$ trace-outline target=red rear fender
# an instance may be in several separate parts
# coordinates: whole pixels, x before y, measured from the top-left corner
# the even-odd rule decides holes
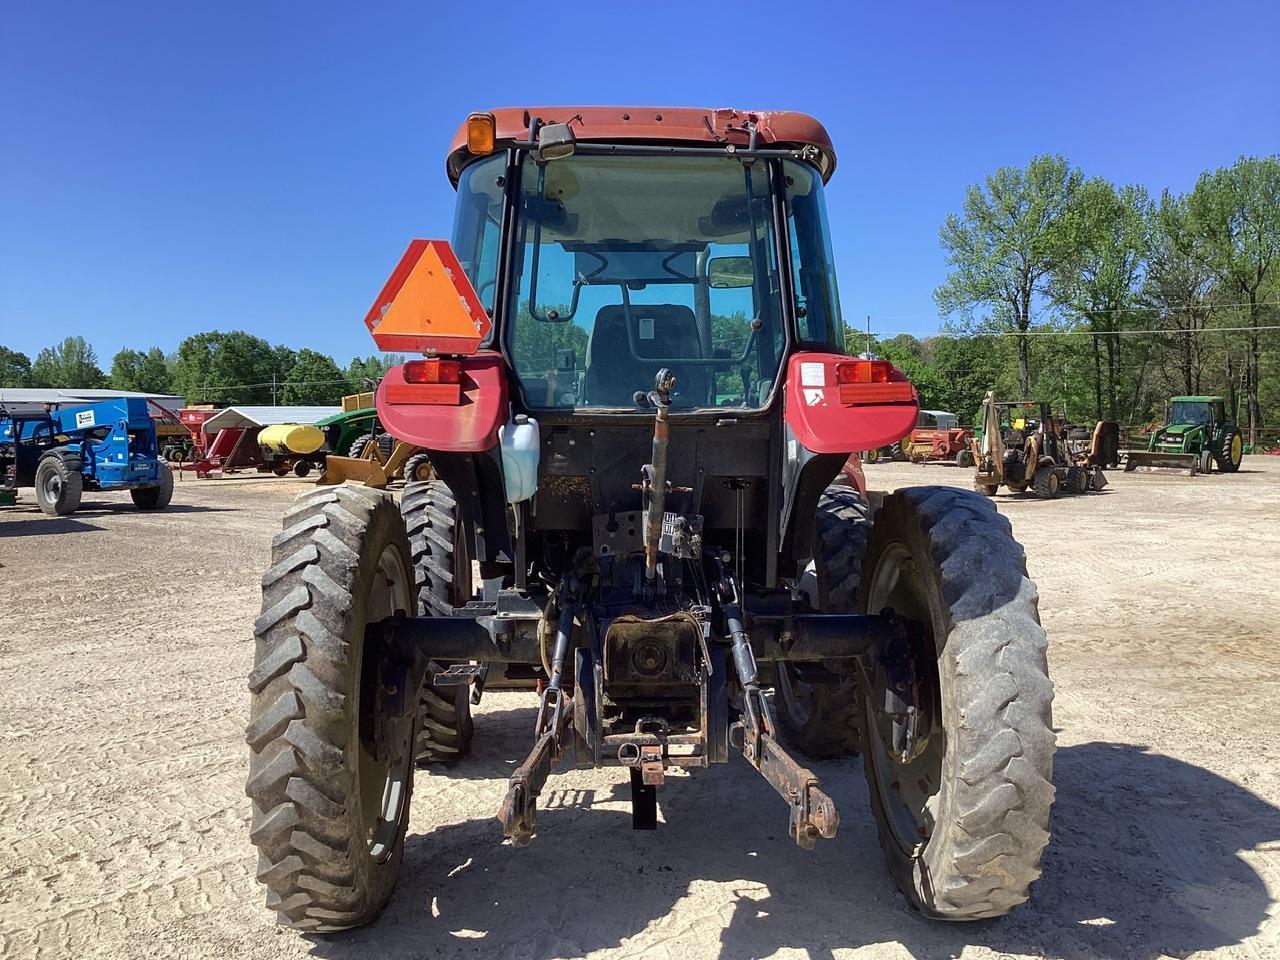
[[[459,358],[461,395],[460,403],[432,403],[433,392],[422,385],[406,383],[401,365],[388,371],[377,391],[376,406],[381,425],[395,437],[430,450],[475,453],[490,449],[498,443],[497,429],[507,421],[509,411],[507,371],[501,355],[494,351],[481,351],[472,356]]]
[[[854,362],[856,358],[834,354],[805,352],[792,355],[788,363],[784,416],[793,433],[807,449],[815,453],[852,453],[874,449],[897,441],[908,434],[916,424],[919,406],[918,395],[904,374],[896,368],[890,368],[887,382],[839,384],[836,368]]]

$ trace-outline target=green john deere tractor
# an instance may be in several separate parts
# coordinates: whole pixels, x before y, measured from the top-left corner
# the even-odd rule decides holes
[[[1223,396],[1181,396],[1172,398],[1168,406],[1165,425],[1152,432],[1147,450],[1128,450],[1125,471],[1168,472],[1190,475],[1210,472],[1215,465],[1220,472],[1235,472],[1240,468],[1243,452],[1242,435],[1233,419],[1228,415]]]

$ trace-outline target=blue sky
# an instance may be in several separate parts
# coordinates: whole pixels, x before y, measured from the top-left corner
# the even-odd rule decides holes
[[[1185,191],[1202,169],[1228,164],[1239,155],[1280,152],[1279,4],[1271,3],[710,3],[698,4],[526,3],[511,7],[449,3],[63,3],[5,0],[0,17],[0,344],[29,353],[73,333],[89,338],[105,367],[121,346],[174,348],[185,335],[209,328],[244,329],[271,340],[348,357],[373,351],[361,319],[410,238],[448,236],[454,198],[443,171],[443,154],[458,123],[473,109],[532,103],[697,105],[800,109],[822,118],[836,143],[840,163],[828,196],[845,318],[859,325],[869,313],[877,330],[931,332],[939,323],[930,293],[946,274],[937,229],[970,185],[1001,164],[1022,164],[1034,153],[1061,152],[1090,175]]]

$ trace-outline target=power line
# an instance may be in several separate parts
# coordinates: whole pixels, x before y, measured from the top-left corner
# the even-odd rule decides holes
[[[1135,330],[1119,330],[1099,331],[1086,328],[1076,328],[1068,330],[1042,330],[974,332],[968,333],[927,332],[903,330],[874,334],[881,341],[888,336],[909,335],[917,338],[978,339],[986,337],[1011,337],[1094,336],[1101,337],[1147,335],[1185,336],[1218,333],[1280,331],[1280,325],[1263,325],[1259,326],[1205,327],[1193,329],[1161,328]],[[851,336],[861,335],[849,328]]]
[[[1146,306],[1121,307],[1084,311],[1079,311],[1069,307],[1058,305],[1056,308],[1070,312],[1097,314],[1124,313],[1168,313],[1195,310],[1240,308],[1253,306],[1258,307],[1280,307],[1280,301],[1261,301],[1251,305],[1247,302],[1224,303],[1200,301],[1177,304],[1165,304]],[[876,314],[880,319],[891,320],[907,320],[916,319],[914,314]]]

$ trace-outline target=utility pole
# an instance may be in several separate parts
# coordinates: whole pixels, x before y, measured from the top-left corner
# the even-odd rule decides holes
[[[866,352],[869,359],[872,352],[872,350],[871,318],[869,314],[866,317]]]
[[[277,374],[273,371],[272,378],[272,385],[271,389],[272,393],[272,405],[273,407],[277,405]]]

